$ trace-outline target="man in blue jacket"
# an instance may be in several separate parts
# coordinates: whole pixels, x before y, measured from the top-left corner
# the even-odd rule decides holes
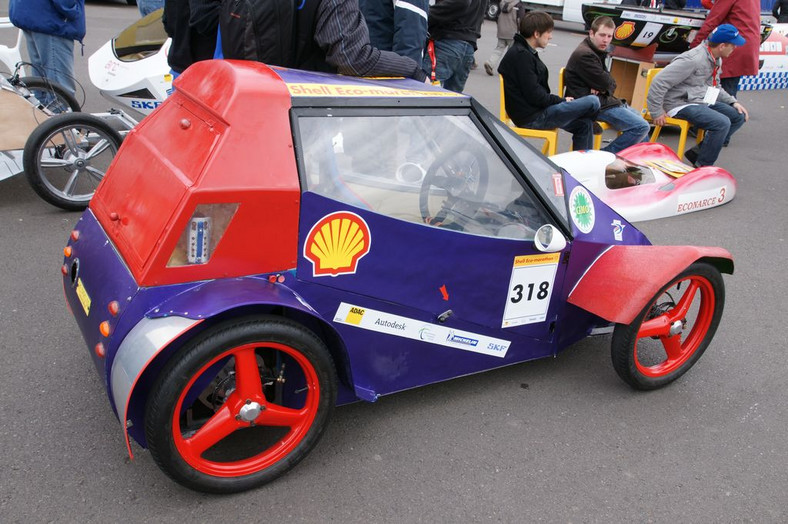
[[[73,50],[75,40],[82,43],[86,30],[84,0],[9,0],[9,16],[12,23],[17,27],[23,30],[34,75],[42,76],[61,85],[73,94],[75,93],[74,65]]]
[[[402,56],[407,56],[420,64],[422,60],[422,55],[427,37],[427,26],[429,6],[428,0],[359,0],[359,7],[365,19],[369,32],[370,43],[375,47],[382,50],[392,51]]]

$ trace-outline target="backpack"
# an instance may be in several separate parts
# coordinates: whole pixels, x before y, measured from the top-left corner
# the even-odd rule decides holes
[[[223,54],[225,59],[238,59],[258,61],[266,64],[289,67],[295,59],[295,11],[294,0],[223,0],[219,20]]]

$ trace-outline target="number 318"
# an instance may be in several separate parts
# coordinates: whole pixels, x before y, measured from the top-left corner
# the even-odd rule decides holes
[[[509,297],[512,303],[517,303],[524,299],[528,301],[532,300],[534,293],[535,284],[530,282],[527,286],[527,296],[524,296],[525,287],[521,284],[514,285],[513,291],[513,296]],[[536,299],[541,300],[545,299],[547,297],[550,283],[545,280],[538,285],[538,290],[536,293]]]

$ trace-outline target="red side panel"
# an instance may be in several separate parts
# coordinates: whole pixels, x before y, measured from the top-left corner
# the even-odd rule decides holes
[[[291,99],[286,86],[279,76],[266,66],[258,63],[213,60],[197,63],[176,80],[174,93],[164,104],[129,133],[90,205],[140,285],[155,285],[279,271],[294,267],[297,259],[297,233],[300,190],[289,118]],[[197,205],[226,203],[239,206],[228,228],[207,264],[168,266],[168,260]]]
[[[626,324],[630,323],[659,289],[694,262],[702,258],[721,260],[726,262],[721,269],[732,271],[732,256],[726,249],[712,247],[680,246],[633,246],[621,245],[610,248],[595,261],[571,292],[568,299],[570,303],[612,322]]]

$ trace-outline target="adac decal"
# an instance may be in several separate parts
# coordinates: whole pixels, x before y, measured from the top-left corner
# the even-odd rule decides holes
[[[340,211],[325,216],[312,227],[307,236],[304,246],[304,257],[311,261],[313,265],[313,276],[335,276],[355,273],[359,260],[368,253],[371,245],[371,236],[369,228],[365,221],[359,216],[350,212]]]
[[[622,23],[621,25],[617,27],[614,34],[614,38],[618,40],[624,40],[630,37],[634,33],[635,29],[635,23],[631,21],[627,21]]]
[[[366,330],[452,348],[501,358],[505,357],[512,342],[470,332],[453,329],[413,319],[342,302],[339,306],[334,317],[334,322],[347,325]]]
[[[588,234],[593,230],[595,222],[595,211],[593,201],[588,191],[583,186],[576,186],[570,194],[569,204],[571,217],[576,227],[583,233]]]

